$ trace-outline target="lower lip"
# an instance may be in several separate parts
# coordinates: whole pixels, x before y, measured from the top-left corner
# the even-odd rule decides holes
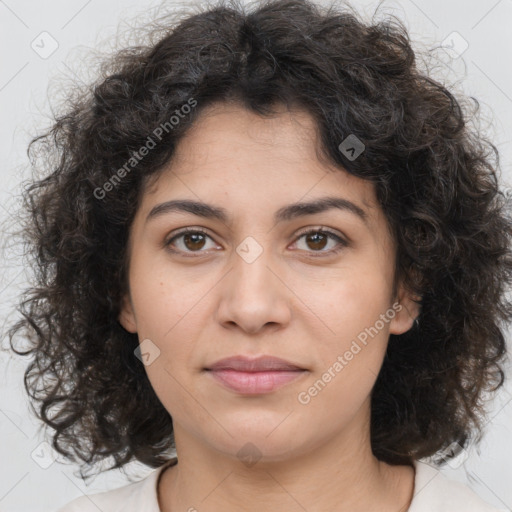
[[[245,372],[226,369],[224,370],[209,370],[212,376],[228,388],[240,393],[251,394],[258,394],[271,392],[280,387],[296,379],[305,373],[305,370],[289,371],[275,371]]]

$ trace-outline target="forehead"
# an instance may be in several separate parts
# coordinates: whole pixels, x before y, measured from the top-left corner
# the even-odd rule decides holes
[[[186,194],[196,194],[199,199],[205,191],[210,196],[232,195],[233,190],[251,192],[256,201],[256,191],[267,188],[266,198],[279,196],[295,201],[306,195],[328,195],[350,196],[369,208],[377,206],[374,184],[350,174],[339,166],[327,161],[322,152],[316,123],[308,112],[298,109],[289,112],[284,105],[275,105],[276,115],[263,117],[235,103],[216,103],[205,108],[185,136],[178,144],[171,161],[147,182],[144,193],[148,200],[171,193]]]
[[[136,237],[154,222],[148,222],[152,211],[167,203],[178,201],[193,201],[200,204],[184,210],[199,217],[214,219],[210,214],[204,215],[205,210],[223,210],[225,220],[220,220],[231,230],[272,230],[281,214],[296,204],[328,198],[340,198],[354,204],[367,214],[366,224],[346,210],[344,214],[332,208],[327,214],[331,222],[343,222],[343,226],[351,226],[368,243],[375,243],[386,251],[395,244],[393,232],[377,199],[374,183],[354,176],[341,167],[322,159],[315,120],[306,112],[283,110],[272,117],[263,117],[237,105],[217,104],[201,113],[183,139],[178,143],[171,161],[152,177],[143,190],[133,228]],[[164,208],[165,211],[183,214],[184,208]],[[314,218],[327,222],[327,216]],[[164,224],[168,215],[159,216]],[[299,217],[291,215],[291,222]]]

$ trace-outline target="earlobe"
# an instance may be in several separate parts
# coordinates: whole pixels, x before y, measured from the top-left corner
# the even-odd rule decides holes
[[[129,297],[125,295],[123,298],[120,312],[118,316],[118,322],[122,325],[124,329],[131,333],[136,333],[137,331],[136,321],[133,309],[133,306]]]
[[[396,313],[390,324],[390,334],[402,334],[412,328],[414,322],[419,316],[421,305],[421,297],[414,295],[402,288],[401,288],[396,301],[393,307]]]

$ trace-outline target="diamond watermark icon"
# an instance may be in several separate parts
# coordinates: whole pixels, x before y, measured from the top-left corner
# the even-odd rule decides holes
[[[134,351],[135,356],[146,366],[151,365],[160,355],[160,350],[157,345],[150,340],[146,338],[140,344]]]
[[[462,55],[466,51],[469,46],[468,42],[458,31],[453,31],[442,41],[441,46],[450,56],[452,59],[456,59]]]
[[[251,263],[255,261],[262,253],[263,249],[259,243],[252,237],[248,236],[237,246],[236,251],[247,263]]]
[[[31,453],[31,457],[42,469],[46,469],[52,465],[58,457],[56,453],[48,442],[44,441],[37,446]]]
[[[447,463],[447,465],[453,469],[457,469],[459,467],[465,462],[468,457],[468,451],[463,448],[458,442],[453,442],[446,448],[440,453],[440,457]]]
[[[365,150],[365,146],[363,142],[354,134],[350,134],[339,144],[338,148],[344,155],[348,160],[353,161]]]
[[[247,442],[237,453],[237,457],[248,467],[250,467],[257,463],[261,459],[262,455],[261,451],[251,442]]]
[[[42,31],[31,43],[31,48],[43,59],[47,59],[58,49],[59,45],[56,39],[52,35],[45,31]]]

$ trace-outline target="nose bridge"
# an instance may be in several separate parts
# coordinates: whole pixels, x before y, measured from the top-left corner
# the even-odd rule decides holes
[[[261,288],[262,289],[269,290],[272,286],[272,274],[269,269],[272,267],[272,258],[261,256],[256,261],[249,263],[241,260],[237,266],[238,270],[238,277],[241,281],[245,282],[247,287],[256,291]]]
[[[253,236],[247,236],[236,248],[236,254],[233,255],[233,266],[232,285],[236,291],[242,294],[241,298],[256,295],[262,292],[268,292],[273,293],[273,282],[275,278],[269,268],[275,266],[272,262],[273,258],[272,249],[270,246],[269,237],[264,240],[262,236],[257,239]]]
[[[269,237],[265,238],[261,237],[259,242],[255,237],[247,237],[236,247],[236,251],[233,255],[232,269],[229,273],[223,285],[219,307],[219,318],[221,322],[235,323],[245,330],[254,332],[268,323],[283,324],[289,320],[289,311],[286,295],[286,288],[275,274],[277,265],[273,256],[273,252],[269,245]]]

